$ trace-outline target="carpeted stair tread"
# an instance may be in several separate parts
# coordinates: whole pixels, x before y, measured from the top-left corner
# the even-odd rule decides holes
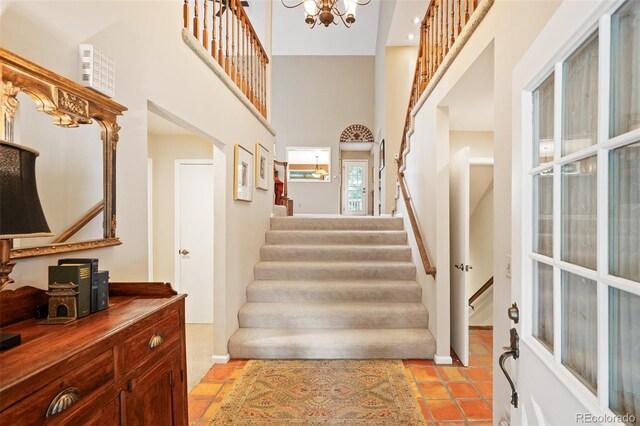
[[[242,306],[238,314],[239,324],[241,328],[413,328],[428,327],[428,312],[422,303],[341,303],[337,302],[319,303],[273,303],[249,302]]]
[[[234,358],[253,359],[432,359],[435,353],[436,345],[433,335],[425,328],[399,329],[302,329],[280,328],[240,328],[229,339],[229,352]]]
[[[286,229],[293,230],[397,230],[404,230],[403,218],[393,217],[333,217],[294,216],[290,217],[271,217],[271,230],[282,230]]]
[[[334,301],[371,302],[420,302],[422,293],[420,285],[414,281],[348,280],[326,280],[322,281],[306,280],[299,281],[295,280],[256,280],[249,284],[247,291],[247,301],[252,302],[330,302]]]
[[[306,279],[319,280],[329,279],[340,280],[344,279],[363,280],[379,279],[384,280],[416,280],[416,268],[412,262],[384,262],[380,261],[370,262],[361,261],[345,262],[290,262],[264,261],[255,265],[254,270],[255,280],[291,279],[296,280]]]
[[[389,246],[383,245],[306,245],[302,246],[298,245],[266,245],[261,248],[261,258],[265,261],[403,261],[407,262],[411,261],[411,250],[409,246],[393,245]]]
[[[270,230],[266,232],[266,244],[270,245],[281,244],[290,245],[294,244],[303,245],[319,245],[323,244],[334,245],[352,244],[353,245],[374,245],[378,244],[387,245],[407,245],[407,234],[405,230],[391,231],[384,230],[378,231],[334,230]]]

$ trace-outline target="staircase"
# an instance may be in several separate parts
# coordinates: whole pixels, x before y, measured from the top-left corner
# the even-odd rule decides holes
[[[373,217],[273,217],[271,221],[271,230],[266,233],[266,245],[261,248],[261,262],[255,266],[255,280],[247,288],[247,302],[239,311],[239,328],[229,339],[229,353],[233,358],[274,359],[327,359],[433,358],[436,343],[428,328],[428,313],[421,301],[421,289],[416,281],[416,271],[401,218]]]

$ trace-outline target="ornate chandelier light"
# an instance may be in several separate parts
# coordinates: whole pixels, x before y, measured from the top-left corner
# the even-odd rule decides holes
[[[356,10],[357,6],[363,6],[368,4],[372,0],[366,0],[362,3],[357,0],[343,0],[343,12],[338,7],[339,0],[304,0],[294,5],[286,5],[285,0],[281,0],[283,5],[288,8],[295,8],[304,4],[305,22],[313,29],[318,22],[326,27],[332,24],[339,25],[335,17],[337,15],[348,29],[356,21]]]

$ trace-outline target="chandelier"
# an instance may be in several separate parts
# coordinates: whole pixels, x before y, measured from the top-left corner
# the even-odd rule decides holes
[[[318,22],[326,27],[332,24],[339,25],[335,17],[337,15],[348,29],[356,21],[356,10],[357,6],[363,6],[368,4],[372,0],[366,0],[362,3],[357,0],[342,0],[344,10],[340,11],[338,4],[340,0],[304,0],[294,5],[286,5],[285,0],[281,0],[283,5],[287,8],[295,8],[304,4],[305,22],[313,29]]]
[[[329,173],[325,170],[320,168],[319,166],[319,162],[318,160],[319,156],[316,156],[316,168],[312,174],[312,178],[313,177],[317,179],[324,179],[324,177]]]

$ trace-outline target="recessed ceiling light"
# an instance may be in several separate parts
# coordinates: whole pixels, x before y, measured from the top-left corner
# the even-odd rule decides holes
[[[409,33],[407,37],[409,40],[413,40],[415,36],[414,35],[410,33],[410,35]]]
[[[420,22],[420,18],[416,16],[415,18],[414,16],[413,23],[415,24],[419,24]]]

